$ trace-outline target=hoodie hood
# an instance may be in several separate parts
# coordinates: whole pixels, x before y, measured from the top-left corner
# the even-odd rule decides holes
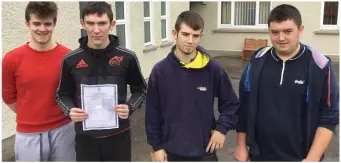
[[[197,49],[197,54],[196,56],[190,63],[186,64],[181,63],[179,59],[175,56],[175,53],[176,45],[174,45],[170,54],[169,55],[173,56],[172,59],[183,67],[189,69],[200,69],[205,68],[208,64],[211,57],[208,53],[207,50],[200,46],[197,46],[196,51]]]
[[[81,37],[78,41],[80,45],[80,49],[81,48],[85,50],[91,51],[91,54],[95,55],[97,57],[104,55],[106,52],[111,50],[118,46],[119,46],[119,40],[117,36],[109,34],[108,36],[110,41],[109,45],[106,48],[102,49],[93,49],[89,47],[88,48],[87,42],[88,44],[88,36]]]

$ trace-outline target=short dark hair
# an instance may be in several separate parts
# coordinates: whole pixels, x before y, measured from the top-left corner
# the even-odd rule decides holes
[[[54,24],[57,20],[58,8],[55,2],[40,2],[36,1],[38,2],[29,2],[26,7],[25,14],[25,18],[27,22],[29,22],[31,17],[30,18],[31,14],[34,14],[41,18],[53,17]]]
[[[82,18],[84,21],[84,17],[91,14],[95,14],[102,15],[106,13],[109,18],[110,22],[114,21],[113,20],[113,13],[111,7],[111,5],[105,2],[87,2],[82,10]]]
[[[203,30],[204,28],[204,23],[203,19],[198,13],[191,11],[183,11],[178,17],[175,24],[175,29],[178,33],[180,31],[180,27],[181,23],[184,23],[190,27],[194,30]]]
[[[270,23],[275,21],[276,22],[280,22],[288,20],[293,20],[295,24],[299,27],[302,25],[302,21],[300,12],[299,11],[297,8],[291,5],[287,4],[282,4],[278,6],[277,6],[273,9],[272,10],[269,15],[268,22],[268,27],[270,27]]]

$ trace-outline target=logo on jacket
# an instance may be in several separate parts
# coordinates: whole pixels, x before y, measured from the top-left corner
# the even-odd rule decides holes
[[[121,64],[123,60],[123,56],[114,56],[114,57],[110,59],[109,64],[112,66],[120,66],[120,64]]]
[[[88,67],[88,65],[83,59],[79,62],[78,63],[76,66],[76,68],[83,68]]]
[[[297,84],[304,84],[304,80],[295,80],[294,83]]]
[[[206,87],[200,86],[196,88],[201,91],[206,91],[208,89]]]

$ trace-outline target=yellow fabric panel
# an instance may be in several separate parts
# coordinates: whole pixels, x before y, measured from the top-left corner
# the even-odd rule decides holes
[[[181,62],[180,63],[184,65],[185,68],[199,69],[205,67],[208,63],[210,58],[209,57],[209,56],[199,51],[197,51],[197,55],[193,61],[187,64],[185,64]]]

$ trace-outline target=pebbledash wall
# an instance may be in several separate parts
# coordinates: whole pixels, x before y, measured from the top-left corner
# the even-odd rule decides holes
[[[117,24],[124,25],[124,30],[121,29],[120,36],[124,37],[126,47],[136,53],[140,62],[142,72],[145,78],[148,78],[152,68],[156,63],[167,55],[174,41],[171,35],[171,31],[174,27],[177,16],[182,12],[189,9],[189,2],[169,2],[152,1],[147,3],[141,2],[123,2],[117,3],[113,1],[108,2],[112,5],[114,15],[116,19],[116,11],[122,11],[119,16],[124,15],[124,19],[117,20]],[[2,2],[2,54],[3,56],[9,51],[14,48],[22,45],[28,41],[30,37],[25,25],[25,9],[28,2]],[[59,9],[56,28],[54,29],[53,39],[57,42],[72,49],[79,48],[78,40],[81,36],[80,13],[79,9],[81,4],[78,2],[56,2]],[[15,115],[2,101],[2,138],[3,140],[14,135],[16,126]],[[145,33],[146,31],[144,27],[145,22],[149,22],[150,26],[146,37],[150,37],[149,42],[145,40]],[[116,27],[111,33],[113,34],[117,34]],[[144,17],[146,10],[151,14]],[[120,5],[118,9],[116,10],[116,4]]]

